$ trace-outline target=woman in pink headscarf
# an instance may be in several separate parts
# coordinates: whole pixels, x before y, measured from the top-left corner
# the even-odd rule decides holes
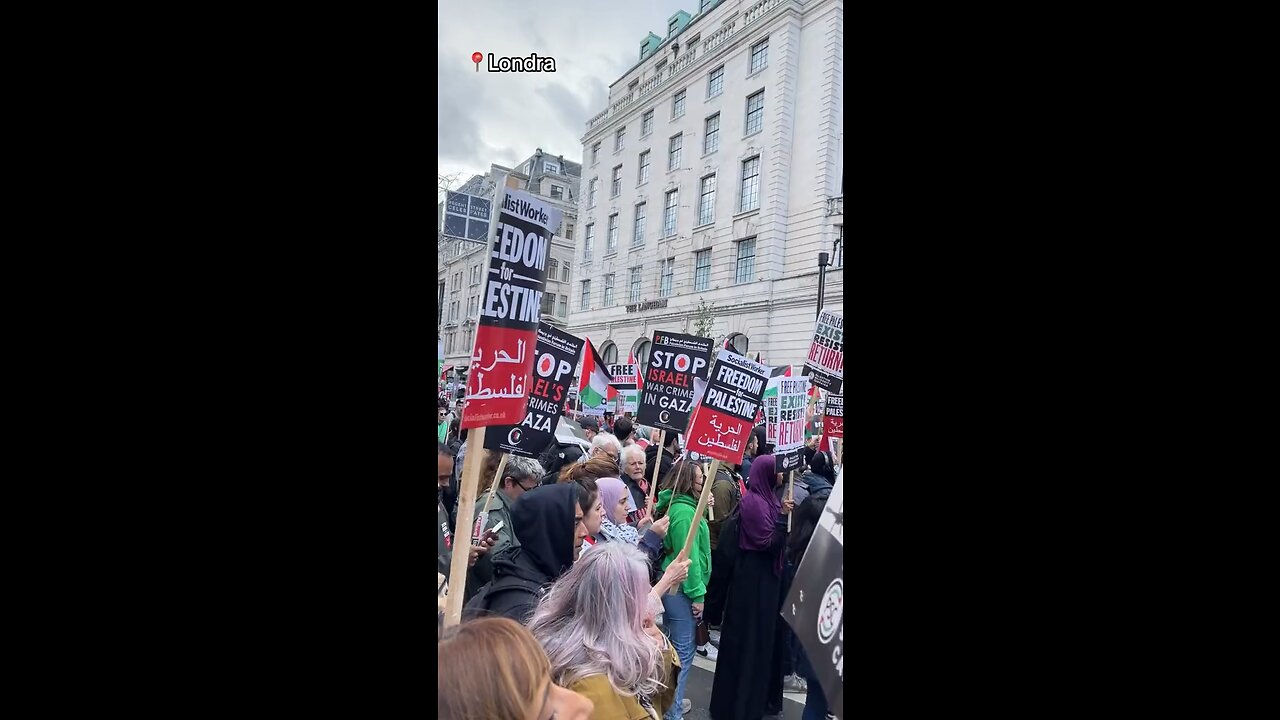
[[[747,720],[765,716],[775,638],[775,623],[780,621],[778,611],[780,599],[782,557],[786,536],[786,516],[793,504],[788,500],[779,502],[773,489],[781,483],[773,455],[759,455],[751,463],[747,491],[740,503],[738,516],[730,518],[721,528],[719,547],[726,552],[719,556],[732,563],[733,568],[721,628],[721,642],[710,704],[711,715],[717,720]]]

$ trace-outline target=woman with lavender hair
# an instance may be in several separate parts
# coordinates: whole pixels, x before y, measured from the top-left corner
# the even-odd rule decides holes
[[[660,595],[683,578],[689,562],[673,563],[656,586],[649,588],[648,561],[640,550],[626,542],[606,542],[583,555],[540,602],[528,627],[547,653],[554,682],[583,695],[593,702],[596,720],[656,720],[672,703],[680,664],[675,651],[655,623],[655,610],[661,611]]]

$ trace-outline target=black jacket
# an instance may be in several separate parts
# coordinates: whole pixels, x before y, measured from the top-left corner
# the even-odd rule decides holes
[[[652,480],[652,470],[659,455],[660,448],[656,443],[652,443],[645,449],[646,465],[646,476]],[[661,452],[661,457],[658,480],[659,482],[659,489],[663,488],[663,483],[671,467],[674,463],[674,459],[669,452]]]
[[[575,510],[580,486],[576,482],[538,487],[520,497],[511,507],[513,528],[519,543],[498,554],[492,560],[494,579],[483,587],[467,605],[467,617],[482,615],[504,616],[525,624],[534,611],[544,589],[569,569],[575,559]]]

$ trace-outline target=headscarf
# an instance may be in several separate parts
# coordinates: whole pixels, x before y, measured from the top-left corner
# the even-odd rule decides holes
[[[597,478],[596,483],[599,490],[605,511],[601,526],[601,532],[608,540],[626,542],[635,545],[639,543],[639,534],[635,529],[626,524],[618,525],[611,520],[609,514],[624,496],[628,499],[628,506],[632,504],[630,498],[631,494],[629,489],[620,478]]]
[[[739,545],[742,550],[760,551],[769,550],[775,530],[775,525],[781,509],[781,501],[774,495],[773,488],[776,479],[775,460],[773,455],[759,455],[752,461],[747,490],[740,503],[739,538]]]

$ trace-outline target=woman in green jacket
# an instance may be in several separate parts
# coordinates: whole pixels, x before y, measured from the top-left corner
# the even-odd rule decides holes
[[[663,628],[677,652],[680,662],[679,678],[673,704],[666,714],[666,720],[680,720],[690,703],[684,699],[686,679],[693,662],[695,643],[695,626],[703,611],[707,585],[711,572],[711,554],[709,530],[706,519],[702,517],[695,520],[698,524],[690,552],[688,574],[676,594],[663,594],[664,618]],[[673,466],[667,479],[669,488],[659,492],[657,513],[670,516],[670,527],[664,539],[664,557],[662,565],[664,570],[672,563],[681,551],[694,518],[704,481],[703,470],[697,463],[682,459]]]

